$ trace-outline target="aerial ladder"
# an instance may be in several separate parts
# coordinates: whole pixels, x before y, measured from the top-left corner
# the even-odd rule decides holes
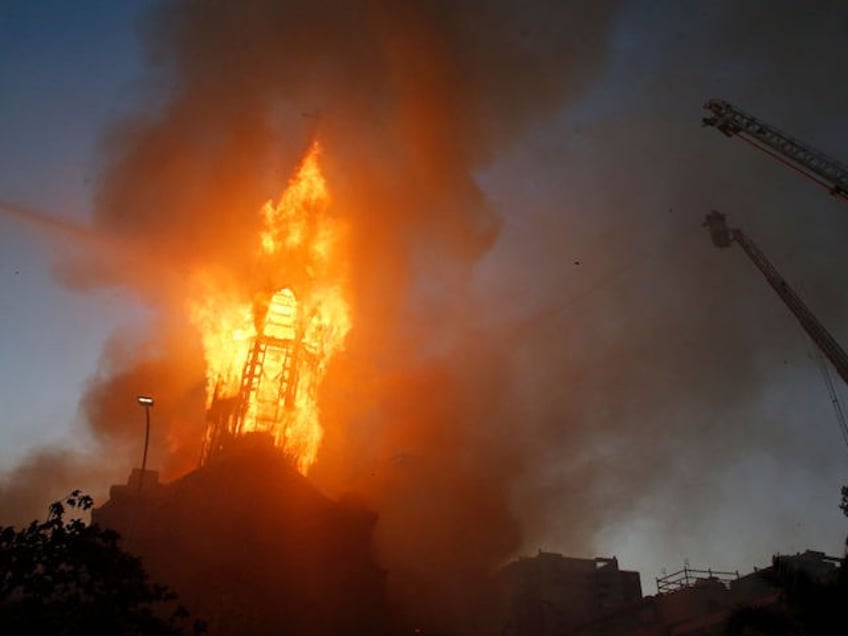
[[[755,244],[741,229],[727,227],[726,216],[714,210],[707,215],[703,225],[709,229],[713,244],[720,248],[726,248],[736,241],[794,315],[802,327],[833,366],[844,382],[848,385],[848,355],[823,325],[819,321]]]
[[[825,154],[792,137],[779,129],[764,122],[723,100],[710,98],[703,106],[711,115],[703,118],[703,125],[713,127],[729,137],[737,137],[784,165],[795,170],[844,201],[848,201],[848,167]]]

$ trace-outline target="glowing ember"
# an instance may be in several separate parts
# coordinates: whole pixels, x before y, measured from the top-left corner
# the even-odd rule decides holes
[[[333,355],[342,349],[351,324],[349,307],[344,292],[343,226],[329,214],[330,198],[319,164],[320,146],[314,143],[276,205],[269,201],[262,209],[263,223],[255,267],[259,276],[241,286],[233,284],[230,276],[204,271],[196,274],[197,298],[189,303],[190,317],[201,333],[207,368],[207,405],[209,422],[203,458],[216,454],[231,438],[251,432],[267,432],[290,457],[304,474],[316,459],[322,437],[317,400],[318,389]]]

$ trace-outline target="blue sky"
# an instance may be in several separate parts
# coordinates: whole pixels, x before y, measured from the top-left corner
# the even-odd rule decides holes
[[[59,2],[5,2],[0,5],[0,137],[0,197],[73,222],[86,223],[90,212],[93,177],[97,169],[97,145],[105,122],[123,111],[140,71],[140,49],[134,32],[137,15],[148,3],[103,1],[80,4]],[[75,426],[77,405],[82,386],[95,370],[105,336],[119,324],[138,321],[144,310],[118,290],[82,294],[71,292],[56,283],[50,271],[66,237],[48,238],[41,229],[0,217],[0,329],[4,335],[0,340],[0,467],[8,469],[32,447],[82,435]]]

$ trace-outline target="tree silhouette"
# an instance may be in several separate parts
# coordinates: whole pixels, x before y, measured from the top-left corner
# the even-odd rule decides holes
[[[191,626],[188,612],[176,603],[176,595],[164,586],[150,583],[139,559],[123,551],[118,544],[118,534],[78,519],[65,520],[66,511],[86,512],[93,506],[92,497],[75,490],[69,496],[50,505],[46,522],[34,521],[20,531],[10,527],[0,527],[0,634],[98,634],[172,636],[185,634],[187,625],[195,634],[204,631],[206,627],[198,620]]]

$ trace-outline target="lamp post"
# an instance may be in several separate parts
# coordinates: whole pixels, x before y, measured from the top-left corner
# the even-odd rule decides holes
[[[137,403],[145,408],[145,436],[143,456],[141,470],[141,474],[139,478],[138,490],[140,493],[146,467],[147,455],[148,451],[150,427],[150,408],[153,406],[154,402],[153,398],[148,396],[137,396]]]

